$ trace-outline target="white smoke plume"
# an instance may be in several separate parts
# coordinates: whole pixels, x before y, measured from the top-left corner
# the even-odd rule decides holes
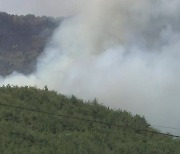
[[[28,76],[22,74],[16,73],[0,79],[0,84],[27,85],[42,87],[46,85],[50,88],[64,94],[72,94],[85,99],[89,99],[98,98],[99,102],[111,107],[124,109],[136,114],[144,115],[150,123],[155,124],[173,127],[180,127],[180,114],[179,110],[180,106],[180,12],[180,1],[174,0],[170,1],[154,0],[92,0],[89,2],[82,1],[78,1],[78,15],[72,17],[65,20],[55,32],[53,37],[43,54],[39,57],[36,71],[32,74]],[[180,135],[180,132],[169,130],[164,130]]]

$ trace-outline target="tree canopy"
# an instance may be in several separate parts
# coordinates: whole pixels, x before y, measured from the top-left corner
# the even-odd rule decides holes
[[[28,86],[24,87],[11,86],[7,85],[0,88],[0,103],[11,105],[18,107],[30,109],[37,111],[41,111],[61,115],[67,115],[65,116],[55,116],[27,110],[0,105],[0,153],[5,154],[10,153],[27,154],[44,153],[42,154],[71,153],[77,154],[92,153],[101,153],[108,154],[112,153],[135,154],[176,154],[180,153],[180,140],[171,137],[145,132],[138,132],[134,130],[143,129],[158,132],[158,131],[150,127],[144,117],[138,115],[132,116],[129,112],[120,110],[113,110],[98,103],[96,99],[89,101],[84,101],[74,96],[67,96],[60,94],[58,94],[54,91],[49,91],[47,87],[43,90]],[[80,119],[86,119],[91,121],[86,121],[70,118],[71,117],[76,117]],[[117,127],[113,125],[120,125],[124,127]],[[127,125],[135,129],[130,129]],[[90,122],[92,121],[96,121],[98,123]]]

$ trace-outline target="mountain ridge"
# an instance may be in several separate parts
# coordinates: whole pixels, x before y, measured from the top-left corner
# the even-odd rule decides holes
[[[42,53],[47,43],[51,37],[55,28],[59,25],[62,19],[63,18],[57,18],[42,16],[42,17],[31,15],[18,16],[16,15],[11,15],[4,12],[0,12],[0,67],[0,75],[4,75],[2,76],[8,75],[15,71],[22,73],[27,74],[31,73],[35,68],[36,60],[38,56]]]

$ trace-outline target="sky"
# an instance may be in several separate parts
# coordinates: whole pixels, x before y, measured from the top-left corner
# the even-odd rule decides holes
[[[78,7],[74,7],[78,4],[77,1],[71,0],[50,0],[52,1],[46,0],[0,0],[0,11],[5,12],[12,14],[24,15],[29,14],[34,14],[40,16],[44,15],[51,16],[65,16],[74,14],[74,13],[78,10],[74,9]]]

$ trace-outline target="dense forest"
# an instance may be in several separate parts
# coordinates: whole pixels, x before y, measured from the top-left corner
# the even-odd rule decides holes
[[[36,59],[42,51],[43,51],[48,40],[51,36],[53,32],[53,31],[59,24],[61,20],[61,18],[56,18],[41,16],[43,17],[36,17],[33,15],[20,16],[14,15],[10,15],[6,13],[2,12],[0,12],[0,75],[7,75],[15,71],[21,72],[26,74],[31,72],[33,69],[33,65],[37,64],[36,63]]]
[[[180,140],[171,137],[137,130],[146,130],[155,132],[159,132],[150,127],[144,118],[138,115],[133,116],[128,112],[120,110],[113,110],[99,104],[95,98],[93,101],[84,101],[73,96],[66,96],[58,94],[54,91],[49,91],[47,87],[41,90],[34,87],[13,87],[8,85],[0,88],[0,154],[6,154],[10,153],[19,154],[34,154],[38,153],[49,154],[49,153],[56,154],[60,153],[71,154],[100,153],[109,154],[121,154],[119,153],[128,154],[180,154]],[[7,106],[9,105],[14,107]]]

